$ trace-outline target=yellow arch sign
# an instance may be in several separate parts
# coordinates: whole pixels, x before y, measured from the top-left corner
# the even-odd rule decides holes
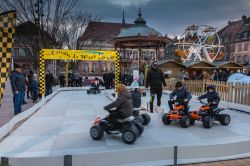
[[[57,60],[55,59],[62,60],[92,60],[100,60],[105,61],[116,60],[116,59],[118,52],[116,51],[112,51],[94,50],[67,50],[49,49],[43,49],[41,53],[44,55],[44,59],[50,59]]]
[[[40,93],[43,97],[45,94],[45,71],[44,60],[72,60],[91,61],[100,61],[98,60],[105,61],[115,61],[116,67],[115,74],[116,72],[115,76],[116,88],[119,83],[119,75],[120,71],[119,62],[119,54],[117,51],[99,50],[70,50],[52,49],[42,49],[40,52],[40,68],[39,79]],[[67,71],[65,71],[66,77],[67,79]],[[67,64],[68,66],[68,61]]]

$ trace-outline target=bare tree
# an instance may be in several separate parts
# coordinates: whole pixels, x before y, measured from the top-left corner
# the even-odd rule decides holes
[[[78,38],[82,35],[84,31],[86,26],[90,20],[100,20],[100,18],[91,14],[86,11],[82,10],[83,5],[81,0],[3,0],[0,4],[0,11],[13,10],[17,10],[17,24],[23,24],[29,21],[36,23],[37,29],[37,33],[33,35],[30,35],[22,39],[28,47],[30,52],[29,55],[33,62],[34,62],[33,66],[37,66],[39,58],[38,57],[40,48],[61,48],[66,45],[69,49],[74,49],[78,48],[77,45]],[[37,9],[37,4],[40,4],[39,9]],[[37,25],[37,19],[39,20]],[[80,5],[81,7],[81,12],[80,9]]]

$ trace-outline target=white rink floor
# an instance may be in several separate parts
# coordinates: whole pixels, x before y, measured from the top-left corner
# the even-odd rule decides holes
[[[232,120],[230,125],[225,127],[215,123],[211,129],[204,129],[200,122],[186,129],[180,128],[178,124],[174,124],[170,126],[164,126],[161,121],[161,113],[157,114],[150,114],[152,119],[151,124],[147,127],[145,127],[145,132],[137,141],[134,145],[128,145],[124,144],[120,136],[113,136],[105,135],[103,139],[99,141],[93,141],[89,135],[89,130],[94,120],[98,116],[104,117],[106,113],[102,107],[111,101],[102,93],[97,95],[92,94],[87,96],[86,91],[63,91],[65,92],[60,92],[40,110],[23,124],[19,128],[0,144],[0,156],[13,157],[29,157],[52,156],[58,156],[70,154],[81,154],[119,150],[152,147],[191,145],[206,145],[230,143],[250,140],[250,115],[242,114],[235,112],[227,111],[231,116]],[[163,95],[162,106],[167,108],[167,95]],[[198,103],[191,102],[191,110],[199,107]],[[143,105],[149,100],[148,96],[143,98]]]

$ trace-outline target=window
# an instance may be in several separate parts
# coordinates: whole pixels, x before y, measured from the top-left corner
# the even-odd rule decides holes
[[[244,51],[248,51],[248,43],[244,43]]]
[[[97,63],[92,63],[92,71],[91,72],[95,73],[97,69]]]
[[[248,32],[243,32],[242,35],[242,39],[247,39],[248,37]]]
[[[240,38],[240,34],[238,32],[236,35],[236,40],[237,42]]]
[[[238,43],[238,52],[241,52],[242,50],[242,43]]]
[[[102,63],[102,70],[100,71],[105,72],[107,71],[107,63]]]
[[[138,60],[138,51],[133,51],[133,58],[134,60]]]
[[[111,66],[111,71],[114,72],[115,72],[115,66],[116,68],[115,63],[112,63]]]
[[[83,63],[83,72],[88,73],[89,73],[89,63]]]

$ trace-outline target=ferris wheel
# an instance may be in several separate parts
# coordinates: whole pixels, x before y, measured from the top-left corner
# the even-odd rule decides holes
[[[178,43],[177,44],[178,46],[177,55],[181,56],[182,60],[185,61],[190,61],[205,60],[209,62],[212,62],[217,59],[223,57],[223,53],[221,51],[222,45],[216,29],[210,26],[204,25],[191,25],[193,26],[188,26],[185,30],[183,34],[180,38]]]

